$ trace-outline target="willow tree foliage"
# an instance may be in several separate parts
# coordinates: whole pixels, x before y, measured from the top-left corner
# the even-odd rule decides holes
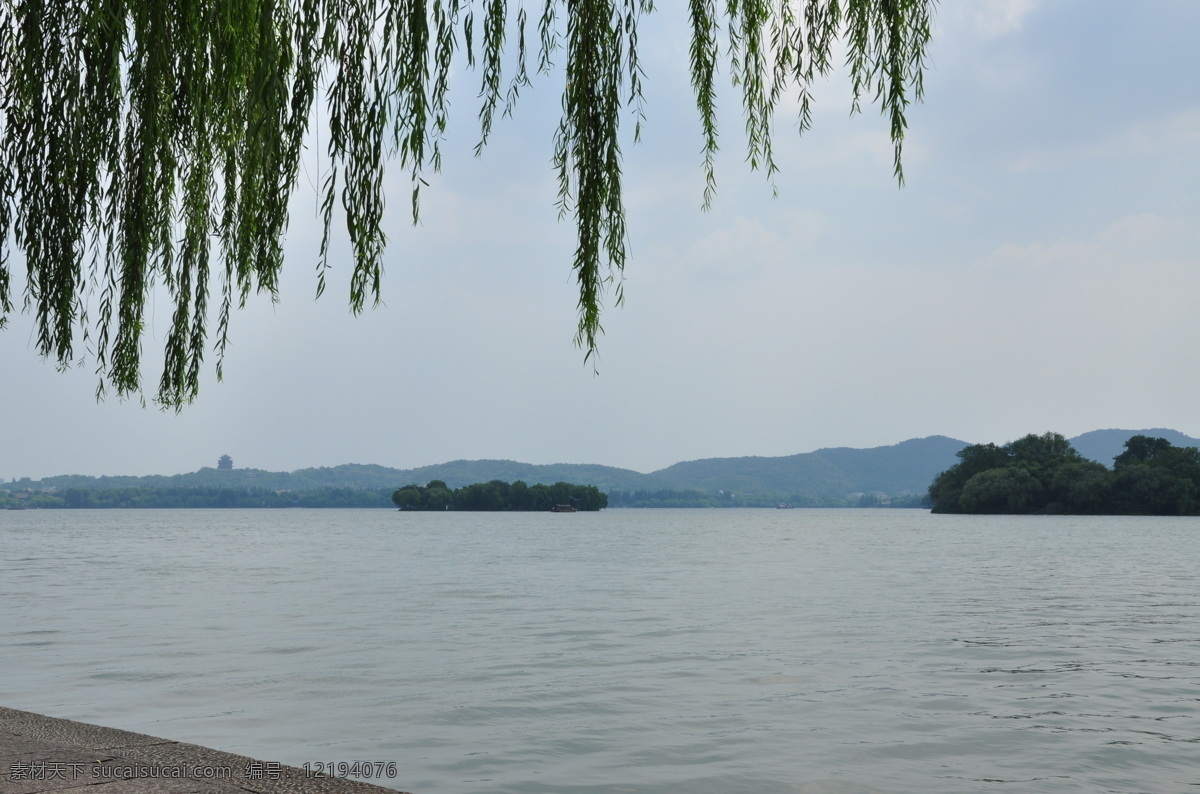
[[[232,313],[254,290],[276,295],[290,200],[319,102],[323,121],[320,141],[326,176],[319,188],[324,234],[318,261],[317,293],[322,292],[334,218],[343,219],[354,257],[349,304],[355,313],[380,297],[384,167],[392,162],[411,178],[412,217],[417,217],[423,174],[439,169],[453,65],[472,66],[479,89],[480,149],[485,145],[497,114],[508,114],[534,73],[562,81],[562,113],[552,147],[560,213],[578,226],[572,266],[580,288],[577,342],[590,357],[595,351],[605,290],[614,284],[617,302],[627,254],[620,124],[640,125],[643,75],[638,23],[654,9],[651,0],[540,0],[527,6],[507,0],[6,0],[0,4],[0,325],[13,310],[11,253],[20,251],[28,272],[22,305],[34,315],[39,353],[64,365],[91,355],[105,386],[123,395],[141,391],[140,368],[147,299],[155,285],[163,285],[174,303],[157,399],[175,407],[195,397],[214,316],[218,376]],[[749,164],[773,174],[772,125],[777,105],[785,95],[798,101],[800,131],[809,127],[812,81],[830,70],[835,44],[844,42],[856,109],[864,97],[890,118],[898,179],[907,105],[919,96],[934,0],[689,0],[692,79],[699,111],[706,203],[712,198],[718,74],[726,70],[744,106]]]

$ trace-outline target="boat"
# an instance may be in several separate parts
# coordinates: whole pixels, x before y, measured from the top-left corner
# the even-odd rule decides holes
[[[571,505],[556,504],[551,507],[550,511],[556,513],[576,513],[578,509]]]

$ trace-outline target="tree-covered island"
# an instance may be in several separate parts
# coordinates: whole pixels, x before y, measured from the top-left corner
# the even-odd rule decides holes
[[[510,483],[499,480],[473,484],[452,490],[442,480],[434,480],[423,486],[411,484],[396,490],[392,495],[392,501],[401,510],[446,511],[549,511],[556,506],[568,506],[580,511],[597,511],[607,507],[609,497],[594,486],[583,486],[560,482],[550,485],[538,483],[531,486],[520,480]]]
[[[1195,447],[1175,447],[1165,439],[1139,435],[1129,438],[1112,469],[1082,457],[1063,436],[1053,432],[1041,435],[1031,434],[1000,447],[990,443],[968,446],[957,453],[961,461],[936,477],[929,490],[933,513],[1000,514],[1200,515],[1200,451]]]

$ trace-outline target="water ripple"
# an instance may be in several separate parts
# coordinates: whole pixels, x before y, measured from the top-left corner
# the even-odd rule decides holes
[[[1182,792],[1200,787],[1200,607],[1193,581],[1200,562],[1200,523],[1193,519],[941,517],[917,511],[609,511],[596,515],[420,515],[378,511],[19,511],[0,515],[1,704],[159,735],[287,763],[369,760],[398,762],[397,787],[416,792],[871,794],[986,792]]]

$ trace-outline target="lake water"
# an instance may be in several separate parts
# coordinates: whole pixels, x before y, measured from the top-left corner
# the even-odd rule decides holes
[[[610,510],[595,514],[403,514],[387,510],[38,511],[0,512],[0,705],[157,735],[294,765],[361,760],[397,762],[397,778],[375,781],[420,794],[511,792],[771,793],[1171,792],[1200,791],[1200,519],[934,516],[920,510]]]

